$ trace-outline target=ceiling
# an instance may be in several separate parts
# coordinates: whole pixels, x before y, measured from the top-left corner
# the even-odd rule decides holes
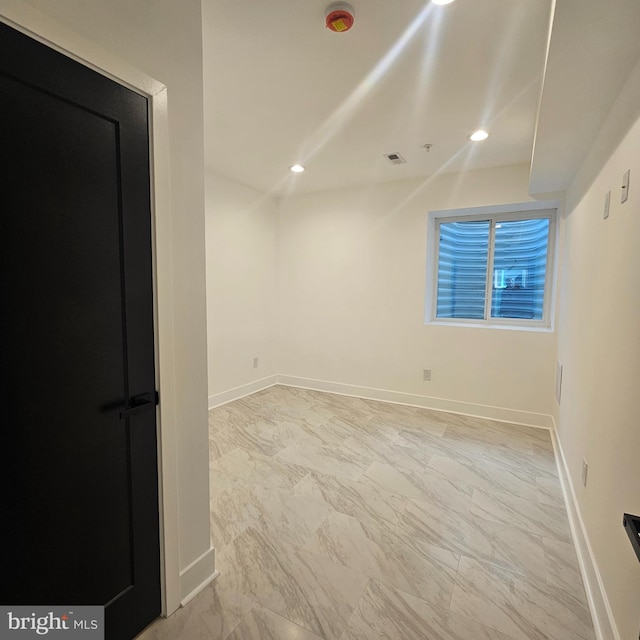
[[[557,133],[577,136],[570,122],[559,123],[554,114],[562,106],[564,118],[574,106],[563,92],[563,78],[579,60],[563,42],[570,35],[575,46],[585,46],[586,35],[572,25],[572,12],[582,13],[585,25],[603,13],[602,5],[640,3],[632,0],[557,0],[563,11],[548,40],[553,0],[458,0],[442,7],[425,0],[352,0],[356,18],[352,31],[335,34],[324,27],[324,12],[329,0],[203,0],[205,91],[205,161],[211,169],[264,192],[280,195],[431,176],[440,172],[453,172],[531,162],[536,124],[541,151],[534,156],[539,191],[556,191],[559,182],[551,171],[571,142]],[[623,80],[640,53],[630,32],[624,68],[616,74]],[[484,143],[471,143],[468,135],[481,126],[492,134]],[[383,154],[400,152],[407,164],[392,165]],[[542,87],[547,49],[549,63],[558,61]],[[305,173],[294,176],[288,168],[298,162],[308,167]],[[589,126],[596,131],[603,114],[598,112]],[[580,157],[571,157],[570,174]],[[428,153],[423,145],[433,145]]]

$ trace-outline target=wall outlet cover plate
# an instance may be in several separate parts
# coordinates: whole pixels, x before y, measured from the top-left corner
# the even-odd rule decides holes
[[[606,193],[605,200],[604,211],[603,215],[604,219],[608,219],[610,212],[611,190]]]
[[[630,170],[627,170],[623,177],[623,181],[621,193],[621,203],[625,203],[628,198],[629,189],[630,175]]]

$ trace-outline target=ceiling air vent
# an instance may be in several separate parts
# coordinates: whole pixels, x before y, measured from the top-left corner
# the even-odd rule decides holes
[[[406,161],[399,153],[395,152],[394,153],[384,154],[385,157],[393,164],[404,164],[407,162]]]

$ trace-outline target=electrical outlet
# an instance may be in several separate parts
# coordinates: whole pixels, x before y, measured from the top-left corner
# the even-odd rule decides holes
[[[431,381],[431,369],[424,369],[423,372],[423,380],[426,381]]]
[[[259,364],[259,360],[256,356],[253,360],[253,368],[258,368]]]
[[[603,218],[606,219],[609,217],[610,211],[611,191],[610,190],[606,193],[605,200]]]
[[[627,201],[629,192],[630,170],[627,170],[623,177],[623,180],[621,192],[621,203],[625,203]]]
[[[582,483],[585,488],[587,485],[588,465],[587,461],[583,458],[582,467]]]
[[[557,361],[556,375],[555,388],[555,394],[557,403],[560,404],[561,400],[562,386],[563,366],[561,362]]]

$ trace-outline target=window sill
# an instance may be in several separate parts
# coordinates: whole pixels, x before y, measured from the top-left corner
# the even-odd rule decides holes
[[[555,332],[553,326],[543,325],[510,324],[494,323],[487,322],[485,323],[463,322],[454,322],[442,320],[432,320],[424,323],[425,326],[435,326],[458,327],[477,329],[489,329],[510,330],[534,332],[549,333]]]

